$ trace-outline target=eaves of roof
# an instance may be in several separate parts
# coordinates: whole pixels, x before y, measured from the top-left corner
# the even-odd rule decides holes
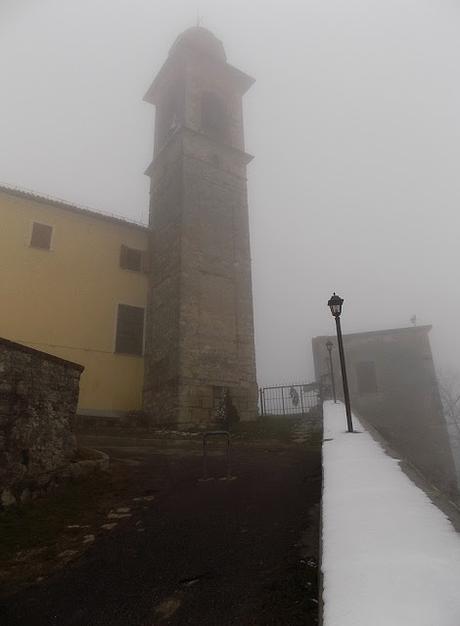
[[[44,195],[40,195],[31,191],[5,185],[0,185],[0,192],[13,196],[45,204],[82,215],[91,218],[103,220],[140,230],[146,232],[150,230],[147,225],[133,221],[112,214],[97,211],[81,206],[69,203],[63,200]]]

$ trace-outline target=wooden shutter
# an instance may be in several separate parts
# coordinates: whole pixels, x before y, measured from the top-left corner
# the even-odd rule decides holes
[[[51,226],[35,222],[34,221],[32,228],[32,233],[31,237],[30,246],[32,247],[49,250],[51,245],[51,241],[52,233],[53,228]]]
[[[225,103],[222,98],[211,92],[205,92],[202,97],[201,112],[201,120],[202,128],[218,139],[225,140],[228,128],[228,118]]]
[[[144,253],[140,250],[136,249],[123,245],[121,245],[120,254],[120,267],[123,269],[127,269],[133,271],[142,271],[143,267],[142,257]]]
[[[116,338],[115,352],[120,353],[138,355],[143,355],[144,325],[144,308],[121,304],[118,307],[118,312]]]

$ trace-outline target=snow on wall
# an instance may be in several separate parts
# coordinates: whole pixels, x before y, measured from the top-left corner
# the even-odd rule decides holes
[[[326,401],[324,405],[324,439],[332,439],[323,443],[322,562],[323,588],[323,626],[460,626],[460,538],[447,518],[402,471],[397,460],[388,456],[354,416],[354,427],[359,433],[347,434],[344,405]]]

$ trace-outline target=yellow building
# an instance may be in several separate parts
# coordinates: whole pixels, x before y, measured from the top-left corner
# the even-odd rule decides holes
[[[79,414],[114,415],[142,408],[144,324],[144,314],[147,301],[148,277],[144,270],[149,230],[141,225],[7,187],[0,187],[0,336],[84,365],[85,369],[81,379]]]

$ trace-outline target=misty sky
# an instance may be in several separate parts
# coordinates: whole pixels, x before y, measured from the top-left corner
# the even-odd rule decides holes
[[[460,300],[459,274],[460,142],[460,4],[453,0],[205,0],[0,0],[0,181],[146,222],[149,180],[143,174],[152,157],[154,109],[141,100],[178,33],[195,23],[198,6],[205,25],[224,42],[229,62],[257,78],[245,101],[246,147],[256,157],[248,169],[258,376],[262,384],[312,379],[311,336],[332,333],[335,325],[325,304],[334,289],[345,298],[343,322],[344,332],[406,326],[415,312],[420,324],[433,323],[431,338],[438,365],[458,368]]]

